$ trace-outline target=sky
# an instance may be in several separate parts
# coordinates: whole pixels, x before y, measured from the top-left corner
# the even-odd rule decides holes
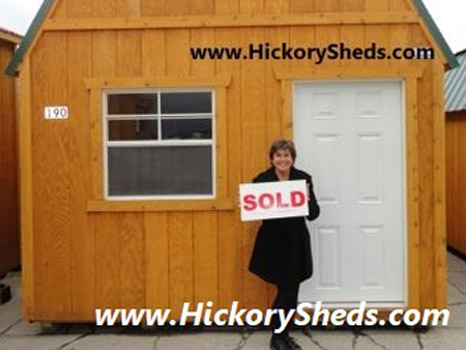
[[[453,52],[457,52],[466,48],[466,0],[424,0],[424,3],[430,12]],[[43,0],[0,0],[0,27],[14,31],[20,34],[24,34],[33,18],[40,6]]]

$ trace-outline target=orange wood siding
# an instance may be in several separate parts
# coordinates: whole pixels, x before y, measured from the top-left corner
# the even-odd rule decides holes
[[[448,245],[466,255],[466,185],[465,181],[466,173],[466,110],[461,112],[447,113],[446,118],[446,161],[447,191],[447,223]]]
[[[0,39],[0,147],[0,278],[11,269],[19,266],[20,255],[19,240],[19,218],[18,187],[17,136],[16,138],[17,117],[15,100],[16,98],[15,79],[5,76],[3,71],[9,62],[14,52],[14,45]]]
[[[292,67],[311,69],[317,66],[309,61],[209,60],[193,61],[188,54],[190,46],[211,46],[246,47],[251,43],[262,43],[319,46],[342,41],[360,46],[369,45],[373,40],[380,46],[427,45],[427,40],[416,24],[331,24],[333,25],[224,28],[148,29],[53,32],[45,31],[31,55],[31,115],[32,145],[30,149],[33,166],[32,178],[34,254],[29,269],[34,268],[34,307],[28,310],[27,318],[31,320],[63,320],[92,321],[94,307],[171,307],[178,315],[183,302],[213,301],[216,308],[229,306],[236,299],[242,306],[265,308],[271,305],[276,290],[246,270],[258,224],[240,223],[238,210],[185,210],[126,212],[87,212],[87,201],[102,199],[102,172],[94,167],[95,155],[101,152],[102,140],[91,137],[96,126],[91,120],[93,97],[84,85],[84,79],[139,78],[163,77],[181,79],[229,75],[232,81],[226,90],[226,179],[223,191],[226,197],[235,199],[239,182],[249,182],[255,174],[268,165],[267,152],[272,140],[285,135],[290,127],[284,115],[283,87],[273,70]],[[380,62],[350,61],[326,61],[317,68],[353,69],[356,73],[372,69],[421,67],[425,73],[411,88],[410,96],[417,96],[415,101],[407,101],[415,118],[414,137],[418,145],[413,156],[418,161],[419,197],[415,212],[419,214],[420,242],[412,245],[416,250],[415,261],[409,267],[418,279],[413,300],[418,300],[420,309],[441,305],[441,291],[445,282],[434,272],[441,257],[441,232],[436,232],[434,195],[438,189],[435,185],[435,118],[439,117],[435,109],[438,97],[432,86],[443,83],[435,72],[437,62],[399,61]],[[159,1],[157,6],[151,1],[88,0],[91,13],[73,5],[73,1],[59,2],[54,17],[122,17],[120,2],[125,3],[128,13],[144,16],[280,13],[298,14],[312,12],[410,10],[404,0],[354,0],[346,2],[334,0],[327,2],[292,0],[266,1],[219,0],[202,2],[193,0]],[[48,105],[69,105],[71,118],[67,121],[44,121],[42,108]]]

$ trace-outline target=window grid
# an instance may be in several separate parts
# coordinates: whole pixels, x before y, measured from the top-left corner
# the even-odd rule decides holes
[[[108,200],[137,200],[160,199],[212,199],[216,197],[216,149],[214,140],[216,136],[215,117],[215,93],[213,89],[200,89],[166,90],[162,89],[152,90],[145,89],[139,90],[112,90],[103,91],[104,126],[103,130],[104,150],[104,197]],[[108,152],[108,148],[113,147],[175,147],[177,146],[211,146],[212,158],[212,194],[208,195],[139,195],[117,196],[109,194]],[[181,92],[185,93],[194,92],[209,92],[211,95],[211,113],[161,113],[161,95],[165,92]],[[157,98],[157,114],[123,114],[121,115],[108,113],[108,96],[114,94],[156,94]],[[116,120],[155,120],[158,124],[157,140],[135,140],[109,141],[109,121],[114,121]],[[183,120],[212,120],[211,129],[212,134],[210,139],[163,139],[162,130],[162,120]]]

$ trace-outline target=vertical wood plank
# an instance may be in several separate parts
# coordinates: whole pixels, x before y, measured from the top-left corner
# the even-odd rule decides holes
[[[433,126],[432,95],[432,68],[428,67],[419,83],[418,94],[418,112],[423,121],[419,123],[419,136],[420,152],[419,156],[420,182],[420,232],[423,232],[420,236],[421,255],[420,256],[420,267],[421,271],[435,271],[434,232],[434,168]],[[422,308],[426,308],[435,307],[435,291],[435,273],[423,274],[420,282],[421,298],[420,303]]]
[[[82,0],[78,1],[60,1],[66,4],[67,16],[69,18],[89,18],[93,16],[93,0]]]
[[[217,214],[210,212],[200,212],[193,215],[193,244],[194,252],[193,256],[194,264],[194,303],[212,301],[214,310],[218,308],[218,263]]]
[[[194,281],[194,303],[211,301],[215,310],[218,306],[218,250],[217,227],[217,212],[193,212],[193,241]],[[216,158],[217,162],[217,196],[220,198],[225,198],[225,192],[226,188],[225,183],[225,154],[223,150],[226,137],[222,131],[224,122],[225,115],[219,115],[217,108],[216,115],[216,134],[217,154]],[[192,29],[190,36],[191,47],[214,47],[215,42],[214,29]],[[215,61],[211,60],[193,60],[191,63],[191,76],[215,76]],[[217,88],[215,96],[217,107],[226,101],[218,101],[222,97]]]
[[[145,299],[145,258],[144,219],[144,213],[123,213],[120,218],[121,227],[119,228],[120,238],[120,250],[119,254],[120,264],[121,306],[127,308],[140,308],[144,307]]]
[[[190,0],[191,15],[205,15],[214,14],[215,10],[215,0]]]
[[[141,31],[137,30],[126,30],[118,32],[117,37],[117,76],[122,77],[130,77],[142,75],[142,54]]]
[[[48,105],[68,105],[67,80],[68,44],[67,35],[62,33],[47,33],[40,38],[32,61],[33,111],[33,147],[35,154],[33,161],[34,183],[33,205],[34,209],[35,245],[35,253],[37,258],[34,262],[34,274],[37,278],[35,288],[36,315],[38,319],[65,319],[71,316],[71,237],[72,217],[70,207],[71,176],[69,166],[71,160],[67,151],[69,147],[69,123],[51,123],[43,118],[44,107]]]
[[[344,45],[352,50],[359,47],[363,47],[365,39],[364,27],[360,25],[341,25],[341,41]],[[349,59],[346,55],[342,62],[340,66],[347,67],[361,66],[363,60],[358,60],[353,57]]]
[[[447,278],[446,273],[446,215],[445,211],[446,207],[445,150],[445,123],[444,100],[444,68],[442,63],[438,60],[432,62],[433,66],[433,100],[434,154],[434,181],[435,185],[434,190],[434,241],[433,248],[435,252],[435,264],[436,308],[442,308],[446,307],[447,298],[446,293],[446,282]]]
[[[73,44],[69,46],[69,56],[68,65],[73,68],[68,70],[68,90],[69,96],[73,96],[69,104],[72,115],[69,121],[70,127],[69,137],[70,173],[74,175],[70,176],[70,195],[72,199],[70,203],[71,212],[73,217],[72,234],[72,288],[73,316],[79,319],[90,319],[94,318],[95,296],[95,245],[94,232],[91,228],[87,213],[87,203],[90,193],[90,180],[91,176],[90,169],[90,139],[89,94],[82,80],[92,74],[92,33],[69,33],[69,39]]]
[[[238,14],[239,12],[239,0],[215,0],[215,13],[224,15],[229,14]]]
[[[316,5],[317,0],[289,0],[289,3],[290,13],[306,13],[315,12],[316,8],[315,3]]]
[[[168,217],[169,246],[170,258],[169,256],[170,265],[169,269],[170,283],[170,300],[172,312],[171,315],[176,318],[180,318],[183,303],[188,302],[193,306],[194,298],[194,274],[193,267],[194,263],[193,250],[193,215],[189,212],[169,212]]]
[[[156,1],[150,0],[141,0],[141,16],[144,17],[152,17],[163,16],[165,13],[165,4],[166,0],[160,0]]]
[[[409,307],[416,309],[420,307],[420,256],[419,228],[420,224],[419,211],[419,158],[418,129],[417,86],[417,80],[413,78],[406,80],[405,86],[406,92],[406,112],[407,134],[407,154],[408,170],[407,174],[408,196],[408,267],[409,274],[408,277],[408,299]]]
[[[91,198],[95,200],[99,200],[103,199],[103,170],[102,172],[103,163],[102,144],[103,140],[102,121],[102,97],[100,91],[95,90],[91,92],[90,100],[91,130],[91,161],[92,165],[91,186]],[[97,78],[110,78],[116,76],[117,66],[117,35],[115,31],[104,31],[92,34],[92,55],[93,75]]]
[[[320,25],[315,27],[315,43],[316,47],[321,48],[325,48],[332,44],[339,44],[340,40],[341,32],[340,34],[341,28],[337,25],[330,25],[320,26]],[[330,59],[326,57],[321,64],[323,68],[324,67],[338,67],[342,65],[341,60],[335,59]]]
[[[170,297],[169,293],[170,289],[169,278],[169,248],[168,225],[168,213],[146,213],[145,216],[145,281],[145,306],[152,309],[159,308],[170,308]]]
[[[141,16],[141,0],[117,0],[117,11],[118,17],[129,18],[140,18]]]
[[[92,222],[92,226],[94,230],[95,244],[97,254],[95,271],[96,285],[95,303],[97,308],[118,308],[122,306],[121,300],[122,292],[120,273],[121,268],[120,263],[120,232],[121,228],[120,223],[120,218],[118,214],[102,213],[89,215]]]
[[[142,34],[142,65],[143,75],[147,77],[156,76],[165,76],[167,67],[165,47],[165,34],[163,30],[144,30]]]
[[[218,261],[219,281],[218,306],[222,308],[230,307],[232,301],[240,301],[242,305],[243,277],[244,272],[242,261],[242,230],[239,218],[239,212],[236,207],[234,212],[219,212],[218,217]],[[238,185],[241,181],[242,138],[241,133],[240,96],[240,62],[231,60],[217,60],[216,65],[216,71],[218,75],[231,74],[232,78],[231,84],[227,90],[226,102],[227,110],[227,121],[228,137],[227,144],[228,150],[227,154],[229,173],[227,178],[228,188],[228,195],[232,198],[236,198],[238,191]],[[239,29],[215,29],[215,41],[217,47],[240,47]]]
[[[0,275],[2,276],[13,268],[17,268],[20,264],[19,229],[18,180],[19,176],[17,172],[18,165],[17,160],[18,147],[17,138],[17,118],[16,101],[19,101],[16,91],[16,79],[5,75],[0,75],[0,168],[0,233],[0,257]],[[15,49],[15,45],[4,41],[0,41],[0,70],[5,69],[11,59]]]
[[[364,0],[342,0],[340,4],[340,7],[342,11],[353,12],[363,12],[365,7],[364,2]]]
[[[289,7],[290,5],[290,1],[288,0],[264,0],[264,13],[281,14],[288,14],[290,9]]]
[[[165,15],[168,16],[175,16],[186,15],[190,14],[190,1],[192,0],[171,0],[165,2]]]
[[[239,0],[239,12],[242,14],[259,14],[263,13],[264,9],[264,0]]]
[[[387,48],[390,44],[390,26],[384,24],[378,25],[364,25],[365,33],[365,48],[371,47],[374,42],[377,48]],[[365,59],[365,65],[371,67],[379,67],[382,65],[389,65],[392,60]]]
[[[410,10],[410,8],[406,2],[406,0],[389,0],[389,10],[392,11],[406,11]]]
[[[264,86],[265,84],[265,68],[261,61],[257,60],[245,60],[241,61],[241,99],[242,137],[242,180],[249,183],[255,175],[266,167],[267,161],[267,149],[265,135],[266,126],[265,123],[265,107],[266,103]],[[243,299],[246,307],[265,308],[267,303],[266,284],[256,276],[248,271],[249,262],[258,227],[258,224],[243,224],[243,268],[246,272],[244,276],[244,292]],[[241,43],[241,47],[246,47],[251,43],[257,45],[264,42],[265,34],[263,28],[242,28],[240,31]]]
[[[22,278],[22,313],[24,318],[31,319],[35,318],[35,313],[34,268],[35,260],[34,247],[33,208],[32,145],[31,76],[31,64],[30,60],[27,56],[22,64],[22,73],[20,76],[20,86],[19,95],[22,102],[19,105],[19,148],[20,156],[19,160],[20,188],[21,248]]]
[[[165,33],[166,42],[167,71],[167,75],[172,76],[178,76],[183,77],[189,76],[190,68],[191,61],[189,56],[190,34],[189,30],[179,29],[173,30],[167,30]]]
[[[366,11],[385,11],[389,10],[389,0],[364,0],[364,7]]]
[[[107,18],[116,17],[118,12],[117,4],[117,0],[93,0],[93,9],[94,17],[99,18]]]
[[[315,11],[318,12],[337,12],[342,10],[342,3],[347,0],[327,0],[325,1],[316,1],[315,4]]]

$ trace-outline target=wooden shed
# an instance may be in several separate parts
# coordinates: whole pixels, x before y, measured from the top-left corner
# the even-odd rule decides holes
[[[456,54],[460,66],[448,72],[445,78],[446,142],[446,150],[447,208],[447,230],[448,246],[456,251],[466,257],[466,188],[464,181],[466,174],[466,49]]]
[[[16,101],[16,88],[15,79],[4,74],[5,69],[12,58],[16,48],[21,40],[21,36],[0,27],[0,139],[0,279],[11,269],[19,267],[20,261],[19,225],[18,176],[17,147],[16,128],[17,124]]]
[[[446,67],[456,65],[455,58],[420,0],[411,0],[46,0],[7,72],[19,75],[21,83],[21,180],[23,252],[23,302],[25,319],[36,321],[93,321],[95,308],[171,308],[174,316],[179,316],[183,302],[213,301],[214,309],[229,307],[234,300],[242,307],[263,309],[271,305],[276,291],[246,269],[258,225],[241,223],[235,201],[239,186],[268,166],[268,147],[278,137],[294,138],[298,151],[298,166],[312,174],[323,215],[311,225],[315,269],[313,278],[303,285],[300,301],[324,301],[328,307],[352,305],[363,299],[378,308],[411,307],[419,309],[445,306],[445,183],[443,77]],[[334,43],[356,48],[408,48],[413,55],[425,47],[434,49],[435,59],[349,59],[301,59],[314,48],[323,48]],[[295,58],[269,59],[240,55],[237,59],[193,59],[195,48],[261,50],[259,45],[279,53],[291,47]]]

